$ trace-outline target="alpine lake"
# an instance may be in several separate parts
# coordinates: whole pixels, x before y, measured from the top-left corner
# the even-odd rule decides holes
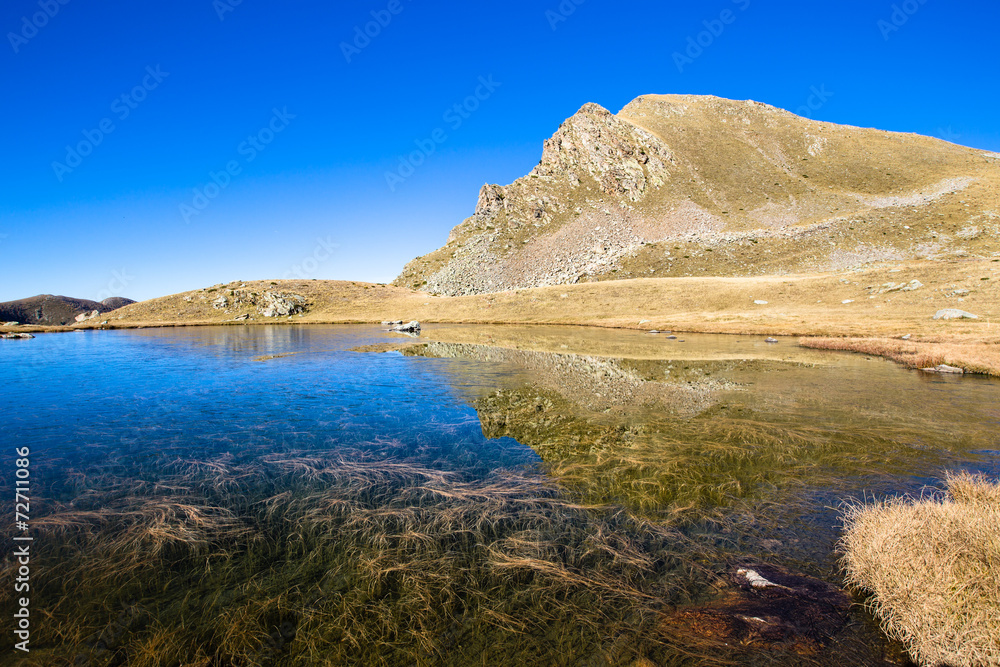
[[[948,470],[1000,473],[1000,382],[985,377],[927,374],[863,355],[800,348],[793,338],[769,344],[761,336],[703,335],[564,327],[430,325],[416,338],[359,325],[191,327],[50,334],[0,345],[0,386],[4,386],[0,491],[6,520],[13,525],[16,448],[30,448],[30,654],[15,650],[9,630],[0,639],[0,664],[49,666],[464,665],[904,665],[905,654],[882,634],[858,591],[841,591],[838,544],[845,504],[903,494],[933,493]],[[16,529],[4,530],[0,609],[16,609]],[[784,582],[774,595],[751,586],[754,576]]]

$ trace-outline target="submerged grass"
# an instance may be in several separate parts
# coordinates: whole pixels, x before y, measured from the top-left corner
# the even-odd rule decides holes
[[[33,581],[33,605],[46,615],[35,631],[27,665],[240,665],[579,664],[625,664],[647,656],[662,664],[683,661],[691,649],[678,650],[657,623],[665,607],[694,600],[712,576],[705,564],[711,558],[676,529],[641,519],[620,507],[580,504],[552,482],[522,470],[476,476],[439,469],[426,460],[377,460],[363,451],[341,449],[334,453],[292,452],[203,461],[167,460],[157,471],[144,467],[128,477],[77,470],[48,496],[68,495],[72,499],[49,503],[36,523],[35,562],[46,563]],[[15,563],[7,558],[1,576],[11,576]]]
[[[923,665],[947,664],[956,667],[975,667],[1000,664],[1000,482],[980,476],[957,474],[946,478],[947,494],[917,499],[896,498],[877,503],[850,505],[845,512],[845,530],[842,542],[843,563],[849,583],[872,594],[869,605],[887,633],[903,642],[916,661]]]
[[[839,425],[773,415],[734,403],[716,405],[691,418],[665,414],[659,405],[632,413],[583,408],[553,390],[519,384],[480,398],[475,404],[485,436],[513,436],[539,453],[542,463],[503,468],[530,459],[506,450],[505,440],[469,442],[452,430],[404,443],[390,438],[293,448],[271,441],[226,442],[226,454],[194,456],[198,444],[109,460],[116,444],[90,444],[80,463],[47,458],[35,472],[45,483],[33,512],[33,562],[45,564],[32,578],[32,605],[40,615],[24,665],[204,665],[609,665],[862,664],[879,650],[868,630],[844,629],[826,654],[804,657],[780,642],[758,649],[694,634],[667,621],[676,607],[696,607],[726,594],[728,569],[734,558],[775,559],[823,578],[833,573],[836,509],[817,510],[815,490],[840,490],[840,480],[910,474],[924,463],[940,465],[942,450],[919,447],[920,425],[885,432],[878,420]],[[9,556],[0,564],[0,576],[11,576],[16,565]],[[10,604],[10,589],[0,589],[0,605]],[[964,437],[951,436],[948,444],[960,449]]]

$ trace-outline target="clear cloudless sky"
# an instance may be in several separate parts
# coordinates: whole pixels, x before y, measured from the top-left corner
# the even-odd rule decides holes
[[[111,294],[143,299],[228,281],[295,276],[388,282],[409,259],[443,245],[450,228],[471,214],[483,183],[510,183],[537,164],[544,140],[585,102],[596,102],[615,112],[641,93],[686,93],[758,100],[825,121],[925,134],[992,151],[1000,151],[1000,52],[996,36],[1000,6],[995,0],[845,0],[834,2],[727,0],[680,2],[617,0],[510,0],[506,2],[185,0],[87,2],[83,0],[5,0],[1,13],[0,302],[46,292],[93,299]],[[478,92],[473,111],[447,112]],[[423,146],[412,173],[399,162]],[[389,186],[385,173],[403,174]]]

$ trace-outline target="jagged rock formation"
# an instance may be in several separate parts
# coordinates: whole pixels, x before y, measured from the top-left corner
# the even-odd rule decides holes
[[[507,186],[483,185],[474,214],[453,229],[444,247],[409,263],[394,284],[452,296],[612,278],[672,276],[741,275],[841,269],[884,261],[1000,256],[1000,156],[926,137],[816,122],[764,104],[695,96],[641,96],[615,115],[595,104],[586,105],[545,142],[541,161],[528,175]]]

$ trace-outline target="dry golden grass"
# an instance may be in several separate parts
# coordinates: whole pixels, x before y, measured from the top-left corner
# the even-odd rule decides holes
[[[971,260],[967,261],[894,263],[855,272],[746,277],[650,278],[564,285],[460,297],[436,296],[399,287],[340,281],[239,281],[212,291],[193,291],[140,302],[109,313],[107,328],[147,326],[349,323],[374,323],[391,318],[426,322],[575,325],[713,333],[818,336],[889,336],[906,334],[946,337],[972,335],[981,339],[1000,340],[1000,329],[994,331],[990,321],[1000,319],[1000,262]],[[253,291],[272,290],[302,294],[309,301],[306,315],[288,320],[262,318],[250,309],[227,312],[211,308],[211,298],[242,285]],[[878,294],[870,289],[891,281],[898,282],[919,279],[925,286],[915,291]],[[936,310],[959,306],[980,316],[978,320],[931,320]],[[961,304],[949,295],[955,287],[971,290]],[[257,318],[248,322],[228,322],[243,313]],[[87,323],[73,328],[100,328],[99,324]]]
[[[919,664],[976,667],[1000,664],[1000,483],[983,477],[961,474],[947,477],[948,495],[914,500],[898,498],[868,505],[849,506],[845,515],[845,533],[842,539],[843,561],[848,583],[872,594],[869,604],[888,635],[902,641]]]
[[[839,350],[858,352],[871,355],[885,357],[911,368],[932,368],[941,364],[962,368],[967,372],[977,373],[1000,377],[1000,345],[979,343],[950,343],[915,341],[881,338],[805,338],[800,340],[800,345],[816,349]]]

